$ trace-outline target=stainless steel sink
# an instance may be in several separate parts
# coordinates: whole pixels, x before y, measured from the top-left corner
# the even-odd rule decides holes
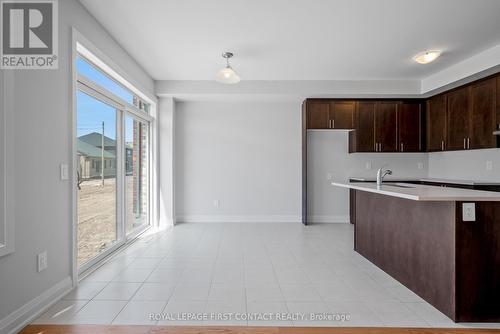
[[[383,183],[383,185],[388,186],[396,187],[401,188],[415,188],[415,186],[407,185],[405,184]]]

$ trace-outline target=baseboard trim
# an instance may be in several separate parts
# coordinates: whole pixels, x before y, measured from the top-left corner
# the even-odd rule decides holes
[[[185,216],[176,216],[176,223],[301,223],[301,217],[292,215],[187,215]]]
[[[70,275],[38,296],[22,306],[4,318],[0,320],[0,333],[10,334],[14,334],[20,331],[37,317],[61,298],[72,289],[72,280]]]
[[[348,223],[350,222],[350,218],[349,216],[339,215],[310,215],[312,216],[308,216],[308,222],[315,223]]]

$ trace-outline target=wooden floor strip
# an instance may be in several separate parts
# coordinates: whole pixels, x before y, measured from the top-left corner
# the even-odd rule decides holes
[[[474,334],[500,334],[500,330],[494,329],[448,329],[426,328],[396,328],[374,327],[348,328],[285,327],[226,327],[204,326],[195,327],[181,326],[124,326],[76,325],[29,325],[22,330],[19,334],[463,334],[467,333]]]

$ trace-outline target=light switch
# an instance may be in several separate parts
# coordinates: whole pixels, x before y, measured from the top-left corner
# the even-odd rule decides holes
[[[68,180],[69,178],[69,169],[67,164],[62,163],[60,166],[60,179],[63,180]]]
[[[462,220],[465,221],[476,221],[475,207],[475,203],[463,203],[462,206],[463,206],[462,215]]]
[[[417,166],[419,170],[421,170],[425,167],[424,166],[423,162],[418,162]]]

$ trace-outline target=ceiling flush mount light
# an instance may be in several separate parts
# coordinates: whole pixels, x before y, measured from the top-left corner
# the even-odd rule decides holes
[[[222,57],[226,59],[226,67],[217,73],[216,77],[216,81],[220,83],[227,84],[235,84],[241,81],[240,77],[237,74],[232,68],[229,63],[229,58],[233,57],[233,53],[229,52],[223,52]]]
[[[413,57],[413,58],[417,63],[422,64],[427,64],[432,62],[438,58],[441,54],[441,51],[435,50],[433,50],[429,51],[422,52]]]

